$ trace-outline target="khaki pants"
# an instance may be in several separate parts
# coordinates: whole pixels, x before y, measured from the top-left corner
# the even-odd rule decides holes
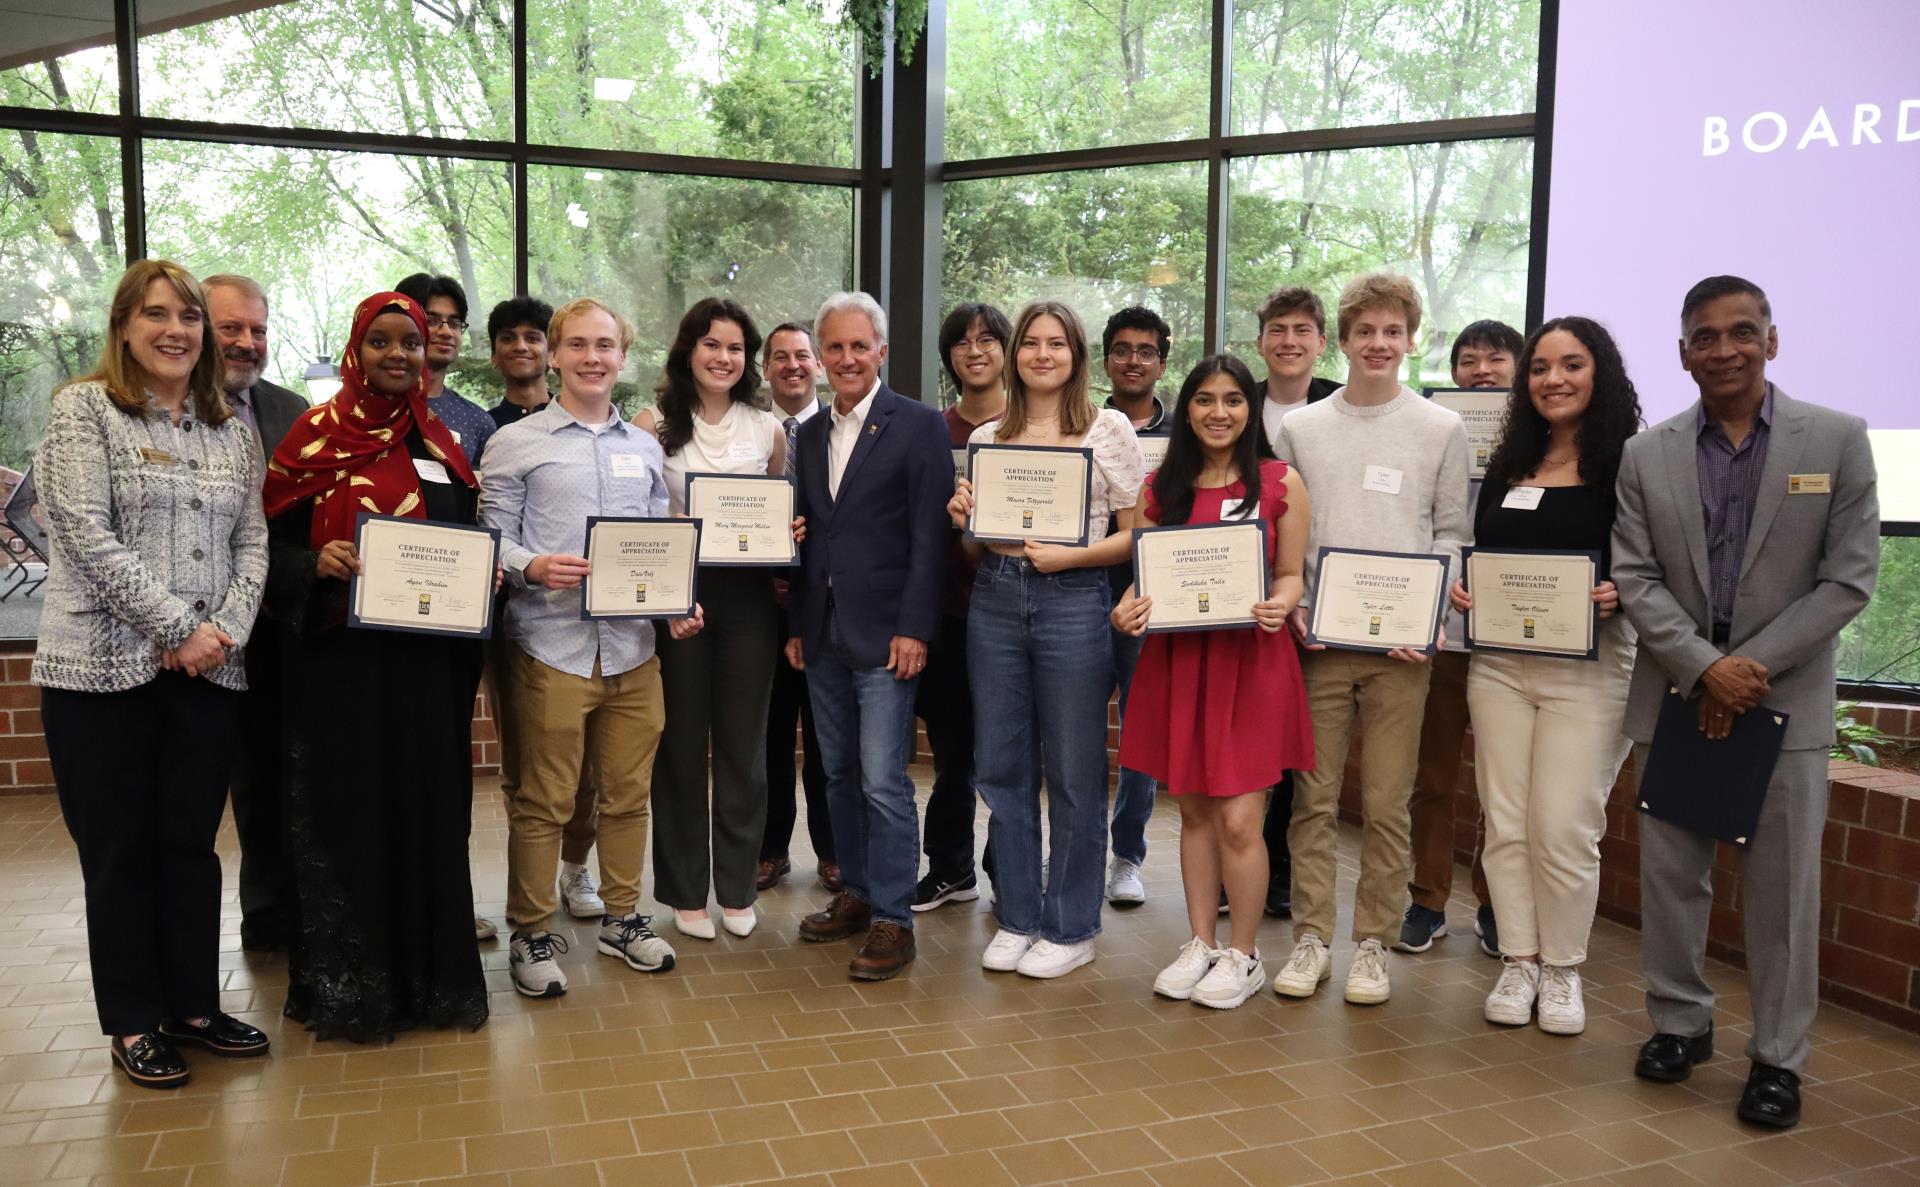
[[[617,676],[578,677],[544,665],[515,646],[510,667],[522,746],[519,790],[509,801],[508,921],[515,929],[542,924],[557,907],[556,873],[564,826],[574,812],[584,764],[590,760],[599,777],[598,845],[602,896],[610,914],[621,917],[636,910],[649,835],[651,772],[665,717],[657,658]]]
[[[500,787],[510,809],[519,788],[520,741],[514,681],[511,677],[512,657],[517,648],[507,637],[503,623],[496,617],[494,634],[486,643],[485,656],[489,691],[497,740],[500,748]],[[562,859],[570,864],[583,865],[594,845],[597,825],[597,796],[590,757],[583,765],[572,814],[563,830]]]
[[[1302,653],[1306,692],[1314,725],[1316,769],[1298,772],[1289,843],[1293,864],[1294,939],[1312,934],[1329,941],[1334,928],[1337,816],[1351,729],[1357,717],[1362,728],[1361,782],[1364,832],[1352,938],[1391,944],[1399,935],[1411,862],[1409,804],[1417,758],[1422,715],[1431,673],[1430,665],[1401,662],[1386,655],[1328,649]]]
[[[1455,800],[1468,720],[1467,682],[1470,654],[1463,652],[1439,651],[1432,659],[1432,673],[1421,726],[1417,768],[1410,806],[1413,873],[1408,888],[1414,902],[1435,911],[1443,911],[1450,897],[1455,869]],[[1482,905],[1491,904],[1483,863],[1484,823],[1478,825],[1471,868],[1472,889]]]

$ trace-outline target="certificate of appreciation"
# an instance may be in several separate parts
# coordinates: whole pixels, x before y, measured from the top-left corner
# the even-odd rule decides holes
[[[1084,547],[1088,541],[1088,509],[1091,496],[1092,458],[1091,449],[977,444],[969,446],[969,476],[973,486],[974,506],[967,528],[967,539],[1017,544],[1030,540]]]
[[[354,627],[481,638],[490,637],[500,533],[488,528],[395,516],[362,515],[358,522],[356,546],[363,571],[349,581],[349,623]]]
[[[596,619],[689,617],[697,595],[697,558],[702,522],[694,518],[666,519],[638,517],[588,517],[585,555],[592,569],[582,585],[582,619]]]
[[[1146,628],[1149,633],[1256,626],[1253,606],[1267,597],[1266,524],[1257,518],[1245,521],[1153,527],[1133,531],[1137,595],[1153,599]]]
[[[1469,478],[1476,481],[1484,478],[1488,461],[1501,433],[1510,394],[1509,389],[1476,388],[1472,389],[1430,388],[1425,391],[1435,404],[1455,411],[1463,420],[1468,439]]]
[[[1467,617],[1468,644],[1475,649],[1511,651],[1597,660],[1598,609],[1590,594],[1598,581],[1599,553],[1591,551],[1529,551],[1471,547],[1462,552],[1466,586],[1474,600]]]
[[[701,521],[699,564],[745,566],[789,566],[797,562],[797,548],[793,540],[794,496],[791,480],[783,476],[695,473],[688,476],[687,516]]]
[[[1307,642],[1348,650],[1385,652],[1402,647],[1431,654],[1435,648],[1447,580],[1447,558],[1441,555],[1382,552],[1323,547],[1319,550]]]
[[[964,448],[956,448],[951,451],[955,477],[955,486],[957,490],[959,480],[966,477],[968,464],[969,451]]]
[[[1137,436],[1144,465],[1143,474],[1150,474],[1160,468],[1166,458],[1170,442],[1170,435],[1163,433],[1142,433]]]

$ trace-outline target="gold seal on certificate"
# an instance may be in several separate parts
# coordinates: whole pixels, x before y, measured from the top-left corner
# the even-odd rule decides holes
[[[590,517],[587,522],[586,554],[592,570],[582,585],[582,619],[687,617],[691,615],[697,592],[697,555],[702,524],[698,519],[669,519],[634,517]]]
[[[1447,558],[1441,555],[1382,552],[1321,547],[1316,563],[1308,642],[1339,649],[1384,652],[1402,647],[1431,654],[1435,648],[1447,581]]]
[[[966,528],[969,540],[1018,544],[1027,540],[1081,546],[1088,542],[1088,506],[1091,496],[1092,454],[1090,449],[976,444],[970,446],[969,475],[973,488],[974,507]]]
[[[1484,478],[1488,461],[1501,433],[1510,396],[1509,388],[1428,388],[1426,393],[1433,403],[1456,412],[1462,418],[1468,439],[1470,480],[1480,480]]]
[[[487,528],[403,517],[364,514],[358,522],[357,547],[362,571],[349,582],[349,622],[354,627],[487,638],[490,634],[500,533]]]
[[[1500,650],[1597,660],[1598,609],[1590,595],[1598,581],[1599,553],[1590,551],[1529,551],[1470,547],[1463,552],[1466,586],[1474,601],[1467,615],[1468,644],[1475,649]]]
[[[1147,626],[1148,633],[1221,629],[1256,625],[1252,607],[1267,597],[1266,523],[1256,518],[1243,521],[1143,528],[1133,531],[1137,595],[1152,599]]]
[[[744,566],[790,566],[798,559],[791,526],[794,515],[794,495],[791,481],[784,476],[695,473],[688,475],[687,511],[690,518],[701,520],[699,559],[700,564]]]

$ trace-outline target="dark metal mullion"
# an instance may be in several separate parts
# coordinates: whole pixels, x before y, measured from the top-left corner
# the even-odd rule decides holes
[[[1535,107],[1536,129],[1534,141],[1529,237],[1529,267],[1526,306],[1526,326],[1529,331],[1544,321],[1554,113],[1554,92],[1557,75],[1557,48],[1560,0],[1542,0]]]
[[[114,136],[121,134],[126,126],[125,118],[120,113],[106,114],[49,108],[45,109],[8,106],[0,106],[0,128],[27,130],[38,132]]]
[[[119,81],[119,131],[121,155],[124,253],[129,264],[146,255],[146,226],[144,214],[143,142],[140,132],[138,64],[137,0],[118,0],[115,6],[115,39]]]
[[[1210,97],[1207,169],[1207,230],[1205,250],[1203,338],[1205,354],[1217,351],[1222,347],[1226,314],[1226,244],[1228,228],[1227,155],[1224,145],[1231,93],[1232,0],[1212,0]]]
[[[515,50],[513,70],[513,158],[511,168],[513,198],[514,293],[525,294],[530,293],[530,235],[529,166],[527,153],[528,131],[527,95],[528,79],[527,9],[532,0],[515,0],[513,20],[512,41]]]
[[[856,195],[855,256],[855,285],[882,302],[886,301],[886,247],[889,221],[888,200],[889,163],[886,114],[889,106],[891,74],[884,67],[876,74],[870,69],[871,55],[887,53],[886,43],[876,47],[864,43],[857,90],[856,157],[860,180]]]

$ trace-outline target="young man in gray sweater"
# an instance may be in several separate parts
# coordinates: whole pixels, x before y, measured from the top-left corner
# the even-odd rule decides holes
[[[1294,630],[1303,639],[1316,584],[1315,559],[1321,546],[1445,555],[1453,576],[1469,533],[1467,439],[1459,416],[1424,399],[1400,380],[1403,363],[1419,329],[1422,305],[1412,284],[1403,277],[1374,272],[1351,281],[1338,300],[1338,342],[1349,360],[1348,384],[1331,396],[1285,417],[1276,451],[1300,472],[1313,494],[1305,598],[1293,617]],[[1289,838],[1293,864],[1295,950],[1274,981],[1276,993],[1307,998],[1330,976],[1337,812],[1352,725],[1358,717],[1362,730],[1362,803],[1364,835],[1352,933],[1358,945],[1344,993],[1352,1004],[1378,1004],[1390,997],[1386,951],[1399,932],[1411,862],[1409,806],[1430,672],[1427,654],[1401,647],[1386,655],[1313,646],[1303,654],[1304,679],[1315,732],[1315,770],[1299,772]]]

